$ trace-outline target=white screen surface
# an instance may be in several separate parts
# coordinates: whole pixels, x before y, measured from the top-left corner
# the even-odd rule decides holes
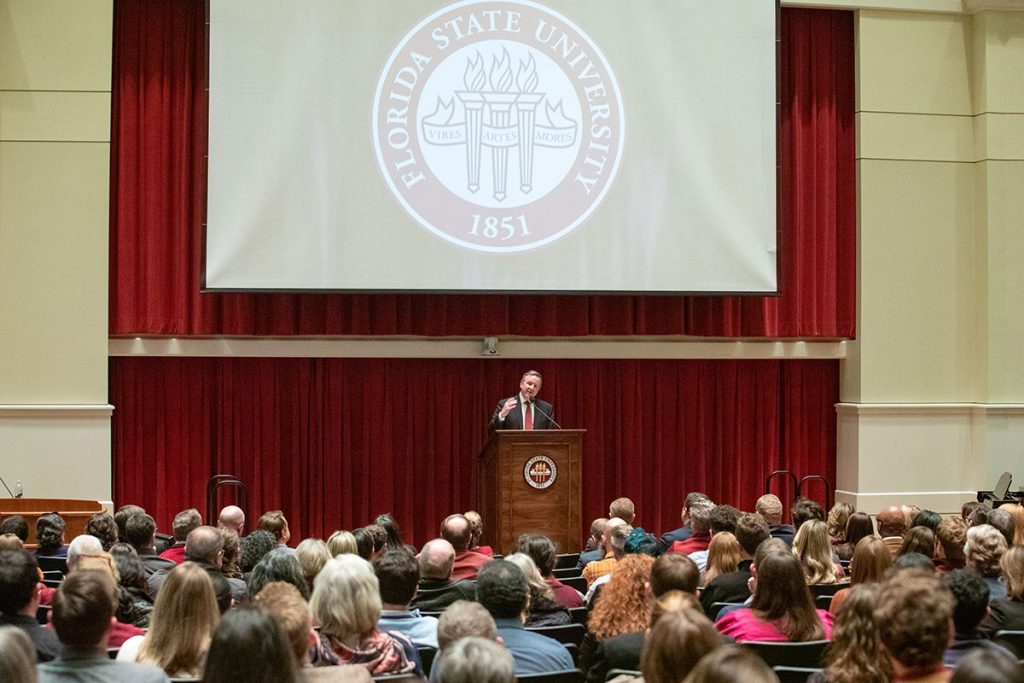
[[[762,0],[667,0],[437,3],[418,0],[211,0],[209,142],[206,286],[213,289],[583,292],[772,292],[776,290],[776,164],[775,3]]]

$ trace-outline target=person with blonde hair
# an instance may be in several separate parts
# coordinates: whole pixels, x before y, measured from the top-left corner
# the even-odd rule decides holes
[[[981,524],[967,529],[967,538],[964,550],[966,559],[966,570],[982,577],[988,585],[990,593],[990,601],[1006,597],[1007,593],[1006,585],[1000,581],[1001,573],[1000,562],[1007,549],[1006,539],[1000,531],[988,524]]]
[[[317,578],[310,604],[311,612],[321,627],[319,642],[312,662],[316,666],[343,664],[358,664],[364,666],[372,675],[410,673],[420,677],[424,675],[416,649],[411,640],[402,633],[384,633],[376,628],[383,608],[378,580],[370,563],[356,555],[343,554],[327,562]]]
[[[739,562],[743,559],[740,545],[735,535],[727,530],[714,535],[709,545],[706,568],[702,578],[702,585],[705,586],[720,575],[738,571]]]
[[[998,508],[1007,512],[1013,520],[1014,533],[1012,545],[1017,546],[1024,545],[1024,506],[1018,503],[1005,503]]]
[[[877,583],[883,580],[888,570],[893,564],[893,558],[888,548],[881,539],[875,536],[869,536],[861,539],[857,544],[850,567],[851,579],[851,587],[841,589],[834,594],[829,610],[834,615],[839,615],[852,586],[868,583]]]
[[[532,558],[524,553],[515,553],[504,558],[520,568],[523,572],[529,585],[530,599],[524,624],[527,627],[533,627],[563,625],[571,623],[571,617],[567,608],[555,600],[553,591],[549,583],[544,580]]]
[[[892,679],[891,664],[880,650],[878,638],[878,626],[875,621],[873,612],[879,588],[877,583],[864,582],[851,587],[841,616],[837,617],[831,641],[826,650],[826,669],[813,675],[807,683],[861,683],[865,681],[884,683]],[[886,557],[892,557],[880,539],[875,539]]]
[[[315,579],[326,563],[333,557],[327,545],[323,540],[314,538],[306,538],[298,544],[295,550],[295,554],[297,558],[310,593],[313,589]]]
[[[483,529],[483,522],[482,517],[479,512],[471,510],[465,512],[464,516],[469,521],[471,534],[471,538],[469,550],[491,556],[494,554],[492,546],[482,546],[479,544],[482,537]]]
[[[36,653],[31,641],[27,635],[18,628],[13,626],[0,626],[0,683],[33,683],[37,682],[36,659]]]
[[[842,544],[846,542],[846,529],[850,516],[856,512],[854,506],[846,502],[836,502],[829,512],[826,521],[831,543],[834,547]]]
[[[161,667],[170,677],[195,677],[202,674],[203,664],[213,634],[220,620],[220,613],[212,580],[205,570],[193,562],[186,562],[175,567],[169,574],[158,595],[151,614],[149,631],[145,635],[128,639],[118,652],[117,659],[121,661],[136,661]]]
[[[243,573],[240,566],[241,554],[241,543],[239,535],[231,528],[218,527],[218,531],[223,541],[223,557],[220,570],[225,577],[237,579],[243,579]]]
[[[516,679],[515,662],[510,652],[494,641],[478,637],[470,636],[459,640],[446,650],[444,658],[439,662],[440,680],[446,683],[514,683]]]
[[[802,524],[796,533],[793,544],[793,553],[799,560],[804,569],[808,585],[831,584],[837,583],[842,575],[842,569],[832,562],[832,546],[829,539],[827,524],[821,520],[813,519]]]
[[[331,534],[327,541],[327,545],[332,557],[336,557],[342,554],[358,554],[358,548],[355,537],[350,531],[344,530],[337,530]]]

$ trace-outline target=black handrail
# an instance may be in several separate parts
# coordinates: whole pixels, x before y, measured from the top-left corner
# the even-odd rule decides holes
[[[800,480],[797,486],[797,493],[798,497],[803,496],[802,491],[802,487],[805,482],[812,480],[819,480],[825,483],[825,494],[826,504],[825,508],[826,512],[830,511],[833,505],[834,491],[830,481],[825,477],[821,475],[807,475]]]
[[[222,474],[214,475],[208,480],[206,490],[206,516],[207,524],[215,527],[219,513],[219,507],[217,503],[216,493],[221,486],[231,486],[239,489],[239,506],[243,511],[247,510],[247,489],[244,483],[231,474]]]

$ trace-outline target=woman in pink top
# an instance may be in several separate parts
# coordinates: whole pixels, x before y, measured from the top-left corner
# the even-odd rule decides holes
[[[791,552],[770,552],[751,568],[751,585],[753,600],[751,607],[740,609],[727,613],[718,620],[716,627],[721,633],[732,637],[737,641],[786,641],[797,642],[827,639],[831,638],[833,618],[827,611],[815,609],[814,602],[806,584],[801,563]]]

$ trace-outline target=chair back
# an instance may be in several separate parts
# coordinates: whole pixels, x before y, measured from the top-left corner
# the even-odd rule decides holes
[[[827,610],[826,611],[830,610],[831,604],[833,599],[833,595],[820,595],[815,597],[815,605],[817,609]]]
[[[580,555],[579,551],[574,553],[561,553],[556,555],[554,569],[571,568],[575,568],[579,560]]]
[[[582,607],[569,608],[569,611],[572,623],[577,624],[582,624],[585,628],[588,622],[589,612],[588,608],[585,606],[580,606]]]
[[[417,648],[421,663],[424,672],[429,675],[432,663],[434,660],[437,652],[437,648],[426,646],[419,646]]]
[[[801,642],[769,642],[747,641],[740,644],[750,649],[760,656],[769,666],[781,666],[811,668],[824,668],[824,652],[829,641],[824,640]]]
[[[580,592],[585,594],[588,588],[587,586],[586,579],[581,576],[572,577],[563,579],[559,579],[564,585],[569,586]]]
[[[40,570],[45,573],[50,572],[58,572],[62,575],[66,575],[68,570],[66,557],[42,556],[37,556],[35,559]]]
[[[572,644],[578,646],[581,644],[586,633],[586,628],[581,624],[571,623],[565,625],[534,627],[527,628],[526,630],[535,633],[546,636],[564,644]]]
[[[555,568],[552,573],[555,578],[562,580],[570,578],[579,577],[582,575],[582,570],[575,567],[570,567],[566,568]]]
[[[745,603],[715,602],[711,604],[709,617],[714,621],[717,621],[722,615],[722,610],[728,607],[743,607]]]
[[[585,683],[585,677],[583,672],[578,669],[572,669],[563,671],[543,673],[518,675],[515,680],[520,683],[527,683],[531,682],[542,683]]]
[[[809,585],[808,587],[812,596],[816,598],[820,596],[831,596],[843,588],[849,588],[850,586],[849,582],[842,582],[844,583],[824,584],[817,584]]]
[[[803,667],[775,666],[773,670],[779,678],[780,683],[805,683],[810,676],[822,670],[822,669]]]
[[[639,677],[642,675],[641,671],[616,668],[608,670],[604,680],[609,681],[619,676],[626,676]]]
[[[993,640],[1009,649],[1019,659],[1024,659],[1024,631],[1018,630],[1000,630],[996,632]]]

